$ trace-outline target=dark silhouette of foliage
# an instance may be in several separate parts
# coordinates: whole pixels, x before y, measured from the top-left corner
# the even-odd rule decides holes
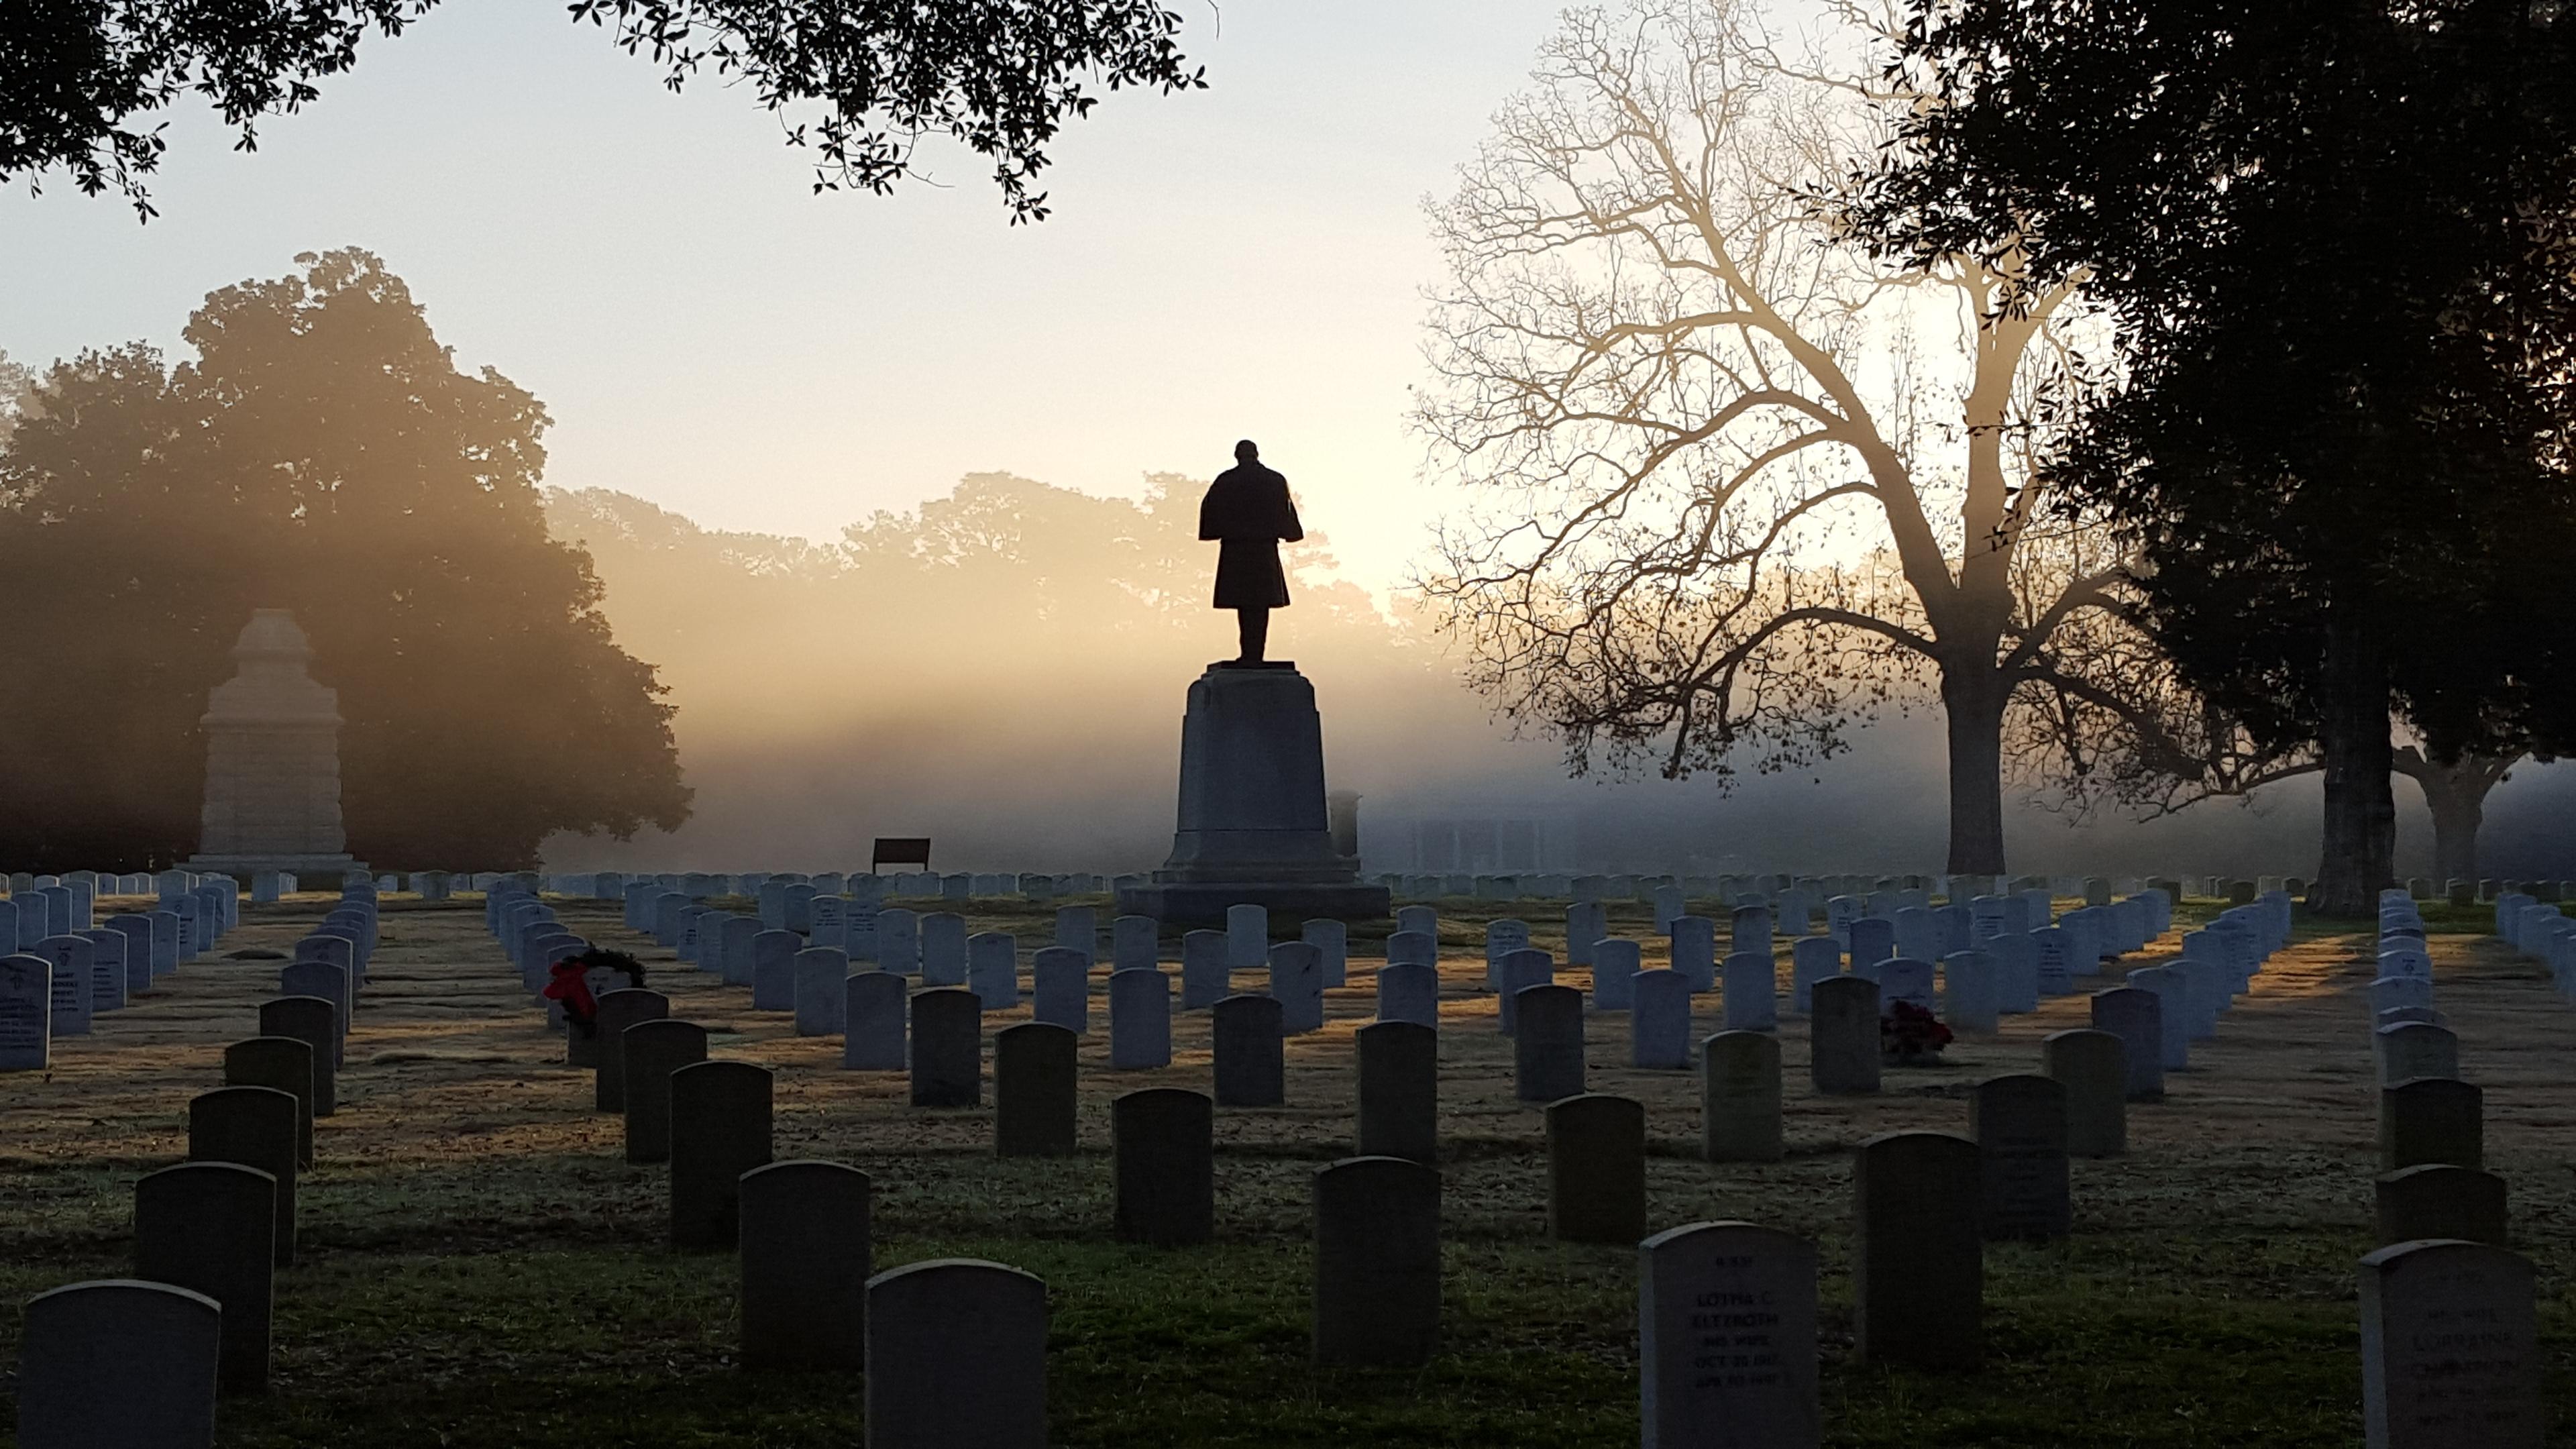
[[[556,829],[625,834],[686,819],[688,799],[654,669],[615,646],[587,555],[550,538],[538,489],[547,417],[539,401],[496,372],[459,373],[401,281],[367,252],[300,256],[300,274],[214,292],[184,331],[199,357],[172,368],[143,344],[86,353],[43,374],[0,453],[0,605],[13,626],[0,635],[0,740],[0,854],[21,862],[125,868],[184,855],[196,842],[205,753],[197,722],[209,688],[232,674],[231,646],[254,607],[290,607],[315,646],[314,676],[339,691],[344,814],[354,855],[387,866],[487,869],[534,866],[541,839]]]
[[[574,0],[571,18],[606,30],[620,49],[648,58],[674,92],[702,73],[742,85],[769,111],[783,114],[791,142],[817,149],[816,190],[852,187],[883,193],[916,170],[915,148],[924,137],[948,137],[989,158],[1015,223],[1045,218],[1047,194],[1030,189],[1063,120],[1087,115],[1098,99],[1086,86],[1151,86],[1166,92],[1203,86],[1175,45],[1180,16],[1151,0]],[[318,82],[349,70],[369,33],[397,36],[437,0],[14,0],[0,31],[0,181],[66,169],[86,194],[118,188],[146,219],[153,213],[144,184],[165,151],[159,127],[144,120],[187,94],[204,98],[252,149],[261,117],[294,113],[319,96]]]
[[[2193,687],[2272,751],[2315,741],[2325,781],[2324,853],[2311,903],[2334,914],[2363,913],[2392,874],[2391,712],[2404,713],[2435,758],[2557,747],[2576,722],[2556,656],[2576,612],[2560,559],[2576,536],[2568,473],[2576,427],[2576,13],[2523,0],[1921,0],[1898,66],[1937,102],[1912,115],[1856,224],[1907,259],[2010,255],[2027,289],[2074,277],[2114,317],[2126,373],[2097,397],[2047,467],[2067,496],[2122,519],[2137,540],[2142,619]]]

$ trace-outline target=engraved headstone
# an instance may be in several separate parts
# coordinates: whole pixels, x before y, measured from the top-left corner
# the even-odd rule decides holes
[[[2360,1260],[2360,1295],[2365,1433],[2368,1449],[2540,1449],[2549,1439],[2550,1415],[2544,1405],[2533,1271],[2528,1259],[2478,1242],[2413,1241],[2379,1249]]]
[[[1643,1449],[1816,1449],[1820,1442],[1817,1263],[1814,1246],[1786,1232],[1730,1221],[1689,1224],[1653,1235],[1639,1244],[1639,1365]]]

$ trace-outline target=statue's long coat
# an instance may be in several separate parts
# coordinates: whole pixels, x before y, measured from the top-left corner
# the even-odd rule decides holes
[[[1217,476],[1202,501],[1199,538],[1222,542],[1212,604],[1219,609],[1288,607],[1289,597],[1276,543],[1301,540],[1304,535],[1283,475],[1255,461],[1241,463]]]

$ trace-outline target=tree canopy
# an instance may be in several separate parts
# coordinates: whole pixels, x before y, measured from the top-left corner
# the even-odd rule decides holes
[[[2437,755],[2555,746],[2576,724],[2554,654],[2576,623],[2576,592],[2545,562],[2576,542],[2569,470],[2576,433],[2576,87],[2576,16],[2526,0],[1918,0],[1898,68],[1931,101],[1909,116],[1857,225],[1906,260],[2010,257],[2022,270],[2010,311],[2075,273],[2115,319],[2122,369],[2086,406],[2044,465],[2064,494],[2122,518],[2137,546],[2144,618],[2187,682],[2274,752],[2317,740],[2326,781],[2325,849],[2315,901],[2339,913],[2360,911],[2391,874],[2390,713],[2403,712]]]
[[[1176,47],[1180,15],[1150,0],[572,0],[570,17],[605,30],[619,49],[649,59],[672,91],[704,73],[742,86],[767,110],[783,114],[790,142],[817,150],[816,190],[856,187],[882,193],[917,170],[916,147],[927,137],[948,137],[990,160],[1014,222],[1043,219],[1048,196],[1032,187],[1062,122],[1088,114],[1098,99],[1090,87],[1183,90],[1204,84]],[[149,218],[147,181],[166,149],[160,126],[146,120],[188,94],[204,98],[252,149],[261,117],[293,113],[317,98],[321,81],[349,70],[370,33],[392,38],[434,8],[437,0],[18,0],[0,31],[0,182],[63,169],[90,195],[115,187]]]
[[[538,490],[547,415],[538,400],[497,372],[460,373],[402,282],[370,254],[354,250],[299,257],[300,273],[212,293],[184,330],[197,357],[174,366],[143,344],[89,352],[43,372],[0,452],[0,602],[14,626],[0,637],[0,670],[20,686],[0,693],[0,779],[13,806],[0,821],[0,848],[15,860],[131,865],[183,855],[195,844],[205,756],[197,720],[253,607],[290,607],[315,646],[315,677],[339,691],[344,814],[354,855],[389,865],[507,868],[534,863],[539,840],[558,829],[625,833],[684,820],[689,805],[655,671],[613,643],[588,557],[550,538]]]

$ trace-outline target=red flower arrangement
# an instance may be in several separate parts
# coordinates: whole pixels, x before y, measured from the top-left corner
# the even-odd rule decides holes
[[[1937,1061],[1941,1050],[1953,1040],[1953,1033],[1931,1010],[1911,1002],[1899,1000],[1891,1002],[1881,1018],[1882,1059],[1887,1065],[1921,1065]]]

